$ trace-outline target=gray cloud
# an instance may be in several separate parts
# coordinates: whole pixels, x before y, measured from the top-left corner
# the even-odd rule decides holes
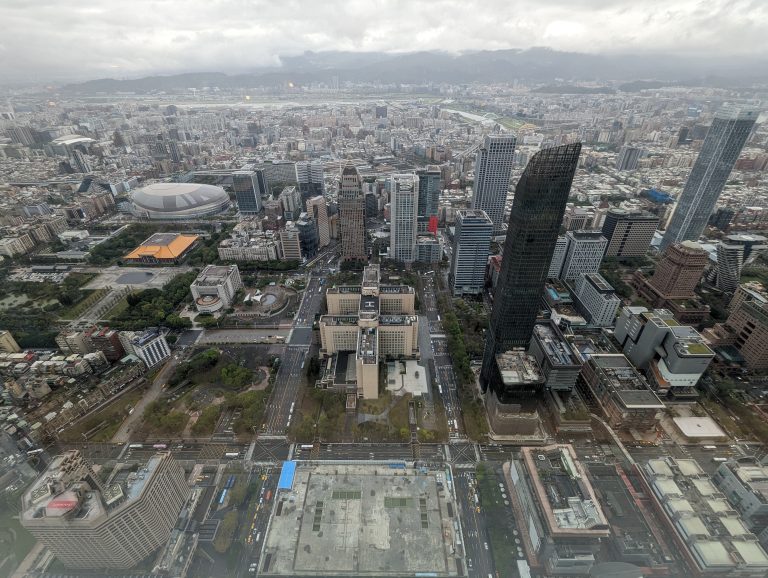
[[[722,56],[757,55],[768,53],[768,2],[755,0],[469,0],[205,0],[1,0],[0,11],[3,33],[0,39],[0,79],[90,78],[99,76],[128,77],[157,72],[200,71],[247,71],[257,67],[279,64],[279,55],[297,54],[307,50],[392,51],[442,50],[450,52],[547,46],[555,49],[595,53],[674,53]]]

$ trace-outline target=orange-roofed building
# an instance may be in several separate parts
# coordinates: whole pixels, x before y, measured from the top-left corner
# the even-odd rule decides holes
[[[199,238],[197,235],[186,235],[175,233],[156,233],[143,242],[123,259],[127,262],[152,265],[157,264],[176,264],[183,260],[186,256],[196,245]]]

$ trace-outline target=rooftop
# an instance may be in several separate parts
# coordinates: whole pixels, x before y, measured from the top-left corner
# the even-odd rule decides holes
[[[195,280],[193,284],[200,286],[215,286],[224,283],[233,272],[237,270],[237,265],[224,266],[208,265],[201,272]]]
[[[560,331],[555,324],[550,321],[537,322],[534,327],[534,335],[551,364],[556,367],[577,366],[578,368],[581,364],[573,350]]]
[[[504,385],[509,386],[517,384],[524,384],[543,383],[544,378],[540,371],[537,361],[533,356],[521,351],[507,351],[496,356],[496,362]]]
[[[649,387],[648,383],[642,376],[631,364],[623,354],[595,354],[590,357],[588,362],[594,367],[605,387],[611,389],[626,408],[638,409],[643,408],[657,408],[661,409],[665,407],[663,403]]]
[[[143,242],[129,254],[125,256],[125,259],[132,260],[137,260],[142,258],[151,257],[160,260],[172,260],[180,257],[200,238],[196,235],[186,235],[175,233],[156,233]]]

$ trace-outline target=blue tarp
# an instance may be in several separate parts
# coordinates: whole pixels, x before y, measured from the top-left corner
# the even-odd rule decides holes
[[[283,464],[278,484],[278,490],[284,489],[291,490],[293,485],[294,478],[296,467],[296,461],[284,461]]]

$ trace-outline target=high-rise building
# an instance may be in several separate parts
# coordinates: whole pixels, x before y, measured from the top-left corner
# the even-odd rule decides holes
[[[189,492],[184,470],[167,452],[156,454],[140,467],[119,464],[104,485],[76,449],[53,458],[45,471],[24,494],[19,518],[22,525],[54,554],[55,558],[69,568],[86,569],[129,569],[141,562],[166,542]]]
[[[768,239],[762,235],[742,234],[737,234],[728,236],[717,245],[717,276],[716,285],[718,289],[727,293],[732,293],[737,289],[743,268],[751,263],[763,252],[768,249]]]
[[[579,275],[574,284],[574,292],[580,306],[590,324],[599,327],[613,327],[621,300],[617,297],[613,288],[599,273],[588,273]]]
[[[561,273],[559,278],[564,280],[573,281],[583,274],[598,273],[607,244],[607,241],[600,231],[584,231],[568,231],[565,235],[568,245]]]
[[[453,249],[451,257],[450,278],[450,283],[453,295],[478,294],[482,293],[485,280],[485,274],[489,253],[491,238],[493,234],[493,224],[483,210],[462,209],[457,211]]]
[[[290,221],[286,223],[285,228],[280,230],[279,234],[280,238],[282,260],[302,260],[300,233],[294,221]]]
[[[94,351],[98,351],[102,352],[107,360],[111,362],[118,361],[126,354],[119,338],[119,331],[105,327],[95,327],[90,330],[88,338]]]
[[[281,205],[283,211],[283,215],[286,221],[293,221],[297,219],[303,210],[302,196],[299,190],[294,186],[288,186],[283,189],[278,199]]]
[[[339,233],[341,237],[341,254],[343,260],[367,261],[365,218],[365,201],[362,189],[362,180],[359,173],[355,167],[347,164],[342,171],[340,188],[338,196],[339,212]]]
[[[232,175],[232,181],[239,212],[243,215],[250,215],[260,213],[262,209],[262,196],[267,194],[268,189],[263,169],[258,169],[254,171],[235,171]]]
[[[732,342],[737,348],[745,360],[748,367],[753,370],[760,371],[768,369],[768,325],[768,292],[749,288],[744,285],[740,285],[732,300],[729,316],[725,323],[725,327],[730,330]]]
[[[419,178],[413,174],[396,174],[391,177],[390,185],[391,223],[390,246],[390,258],[405,263],[411,263],[416,260],[417,222],[417,211],[419,191]]]
[[[149,328],[142,333],[134,336],[131,340],[131,344],[135,355],[144,362],[148,369],[154,368],[169,358],[171,354],[170,349],[163,333],[157,328]]]
[[[318,248],[321,249],[329,244],[330,240],[329,222],[328,217],[327,205],[325,199],[322,195],[310,197],[306,202],[306,209],[308,214],[313,220],[317,228],[318,244]]]
[[[618,171],[632,171],[637,169],[638,162],[643,151],[639,148],[626,145],[621,148],[621,149],[617,158],[616,167]]]
[[[306,213],[302,213],[296,222],[296,226],[299,232],[299,237],[301,249],[301,253],[304,258],[309,259],[313,257],[317,254],[319,241],[317,226],[314,220]]]
[[[650,245],[659,222],[659,216],[637,211],[629,211],[612,207],[607,213],[602,228],[602,234],[608,241],[605,257],[637,257],[645,255]]]
[[[312,160],[310,161],[301,161],[296,163],[296,175],[300,191],[304,199],[315,196],[324,194],[325,190],[323,164],[321,160]]]
[[[441,172],[439,167],[435,165],[431,165],[423,169],[416,172],[419,180],[418,213],[418,217],[428,217],[437,216],[438,212],[440,191],[441,189]]]
[[[713,226],[722,231],[726,231],[729,227],[730,224],[736,213],[734,209],[722,207],[716,210],[710,217],[708,223]]]
[[[694,290],[700,281],[708,261],[707,254],[698,243],[688,241],[666,248],[662,258],[657,265],[654,273],[648,282],[662,295],[668,298],[689,298],[694,296]]]
[[[733,167],[740,154],[743,147],[758,116],[758,111],[751,109],[727,106],[716,113],[690,175],[678,199],[677,206],[661,243],[661,248],[687,240],[697,241],[704,229]]]
[[[488,387],[493,374],[496,355],[513,348],[526,348],[529,344],[540,305],[541,295],[549,269],[581,149],[580,142],[539,151],[531,158],[517,185],[509,222],[499,280],[494,295],[494,303],[486,338],[481,380],[483,390]]]
[[[558,236],[547,276],[549,278],[556,279],[560,278],[560,274],[564,263],[568,248],[568,239],[564,236]]]
[[[86,157],[84,153],[79,150],[74,150],[72,158],[75,168],[77,172],[86,174],[92,172],[92,168]]]
[[[0,351],[8,353],[16,353],[21,351],[21,349],[10,332],[5,330],[0,330]]]
[[[503,231],[505,203],[508,195],[511,173],[514,163],[514,155],[516,139],[513,135],[501,135],[495,136],[487,135],[478,150],[476,158],[472,201],[471,209],[484,210],[494,224],[494,231],[498,233]]]

